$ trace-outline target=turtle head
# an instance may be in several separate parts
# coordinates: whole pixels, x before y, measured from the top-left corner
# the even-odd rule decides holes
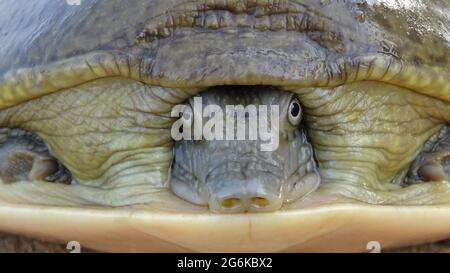
[[[180,122],[174,124],[172,132],[181,132],[183,138],[176,143],[171,185],[173,191],[183,199],[197,204],[208,205],[212,211],[229,213],[244,212],[264,212],[277,210],[286,202],[296,200],[315,190],[320,182],[312,152],[312,148],[307,141],[306,133],[302,125],[302,110],[298,99],[291,93],[268,87],[232,87],[213,88],[189,100],[183,108]]]

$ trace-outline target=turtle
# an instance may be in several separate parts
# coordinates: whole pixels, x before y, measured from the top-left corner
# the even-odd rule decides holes
[[[444,0],[172,0],[99,1],[4,0],[0,2],[0,129],[0,230],[55,242],[79,242],[80,246],[102,251],[195,252],[345,252],[366,251],[376,245],[383,250],[450,238],[450,56],[450,4]],[[221,120],[218,113],[243,118],[233,129],[243,123],[249,125],[255,108],[256,117],[274,128],[270,133],[277,141],[274,149],[264,150],[262,137],[246,139],[253,131],[245,131],[243,139],[222,139],[214,133],[226,130],[225,124],[215,122],[212,140],[206,137],[177,139],[173,136],[191,132],[200,124]],[[218,110],[213,114],[203,112],[205,123],[196,123],[196,100],[203,107]],[[227,113],[228,105],[242,106],[231,115]]]

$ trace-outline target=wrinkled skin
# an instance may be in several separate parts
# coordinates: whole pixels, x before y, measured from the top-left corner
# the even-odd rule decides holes
[[[317,1],[313,0],[283,1],[82,1],[81,6],[69,6],[63,1],[10,1],[0,2],[0,110],[1,139],[0,229],[63,241],[78,240],[94,249],[137,251],[365,251],[365,242],[379,239],[386,248],[450,237],[450,185],[448,181],[448,124],[450,120],[450,28],[450,7],[447,1]],[[266,214],[253,211],[233,215],[211,213],[208,208],[196,205],[172,185],[176,179],[192,183],[187,177],[177,177],[173,161],[188,164],[195,159],[182,154],[222,145],[216,141],[190,148],[171,139],[170,129],[175,119],[170,116],[171,109],[198,94],[207,96],[218,86],[239,86],[239,93],[250,93],[251,102],[269,88],[296,96],[302,105],[303,124],[290,129],[308,136],[321,184],[316,191],[294,202],[275,205]],[[209,160],[223,160],[238,153],[231,149]],[[229,173],[219,180],[220,189],[230,189]],[[301,158],[301,151],[285,150],[272,152]],[[204,173],[208,166],[204,162],[199,173]],[[263,175],[256,181],[265,184]],[[248,196],[243,189],[238,196]],[[240,177],[239,184],[249,183]],[[287,108],[278,100],[281,110]],[[290,184],[280,179],[279,185]]]

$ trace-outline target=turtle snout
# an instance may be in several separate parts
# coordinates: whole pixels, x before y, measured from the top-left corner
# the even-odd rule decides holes
[[[256,212],[266,212],[275,211],[281,208],[283,202],[280,193],[280,181],[277,179],[266,177],[256,177],[249,180],[245,179],[222,178],[221,180],[214,183],[217,187],[213,187],[211,193],[209,201],[209,206],[211,211],[219,213],[233,213]]]
[[[267,195],[265,196],[261,194],[256,193],[254,194],[243,194],[228,196],[214,196],[210,199],[209,204],[211,210],[215,212],[224,213],[230,213],[253,212],[264,212],[275,211],[279,209],[282,205],[281,198],[275,195]]]

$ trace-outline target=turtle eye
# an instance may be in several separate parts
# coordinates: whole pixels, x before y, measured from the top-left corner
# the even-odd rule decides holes
[[[288,119],[290,123],[294,126],[296,126],[300,124],[302,117],[302,113],[300,104],[297,98],[293,98],[290,103],[289,105],[288,112]]]

